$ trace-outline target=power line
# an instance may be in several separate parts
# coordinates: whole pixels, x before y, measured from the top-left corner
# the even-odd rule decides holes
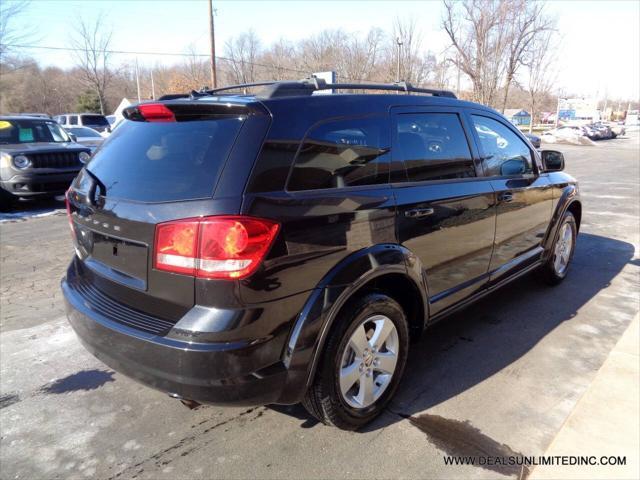
[[[105,50],[106,53],[114,54],[135,55],[149,55],[164,56],[187,57],[198,57],[209,58],[211,54],[193,53],[161,52],[137,51],[111,50]],[[215,56],[216,60],[220,60],[233,63],[243,63],[261,67],[287,71],[307,75],[313,74],[310,70],[304,70],[271,64],[266,64],[242,60],[238,61],[227,57]],[[88,50],[80,48],[66,47],[61,47],[34,45],[13,44],[5,44],[6,47],[62,51],[87,52]],[[340,77],[347,81],[365,83],[372,83],[372,80],[344,77]],[[422,86],[418,84],[413,85],[417,87]]]
[[[211,54],[189,53],[165,52],[133,51],[112,50],[105,50],[106,53],[113,54],[138,55],[172,56],[183,57],[204,57],[209,58]],[[80,48],[31,45],[6,44],[7,47],[18,48],[62,51],[87,52],[87,50]],[[246,61],[245,61],[240,62],[267,68],[274,68],[298,73],[309,74],[309,70],[303,70],[292,68]],[[236,60],[226,57],[216,56],[216,60],[221,60],[229,62],[238,63]]]

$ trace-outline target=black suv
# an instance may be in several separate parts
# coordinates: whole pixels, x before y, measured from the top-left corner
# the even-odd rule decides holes
[[[376,416],[395,393],[405,367],[410,339],[420,335],[424,328],[532,269],[552,285],[564,279],[573,253],[582,213],[576,180],[564,173],[562,153],[550,151],[537,152],[520,132],[494,110],[457,99],[449,92],[413,88],[409,85],[328,85],[315,80],[271,83],[255,95],[226,94],[227,89],[179,95],[130,107],[124,113],[129,122],[117,129],[76,178],[68,193],[68,209],[76,252],[62,284],[70,323],[86,347],[109,367],[188,403],[237,404],[302,403],[321,421],[348,429],[358,428]],[[323,91],[363,88],[403,94],[316,94]]]
[[[16,116],[0,116],[0,210],[9,210],[16,199],[60,195],[64,193],[85,162],[90,158],[90,151],[87,147],[74,143],[62,127],[53,120],[40,117]]]

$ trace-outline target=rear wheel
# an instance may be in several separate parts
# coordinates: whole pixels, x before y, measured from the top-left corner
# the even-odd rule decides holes
[[[552,250],[551,254],[546,262],[541,267],[539,272],[542,280],[551,285],[557,285],[566,277],[570,263],[574,253],[577,234],[577,226],[573,213],[566,211],[560,224]]]
[[[310,413],[324,423],[348,430],[357,429],[377,417],[395,393],[405,367],[409,342],[408,326],[404,312],[396,301],[381,293],[369,293],[356,299],[344,309],[336,320],[337,323],[330,333],[314,382],[307,393],[303,403]]]

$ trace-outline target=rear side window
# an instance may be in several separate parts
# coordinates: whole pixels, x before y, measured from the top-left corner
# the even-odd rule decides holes
[[[244,117],[235,116],[215,119],[169,123],[127,122],[117,128],[92,158],[87,167],[104,185],[108,197],[147,202],[159,202],[211,197],[218,177],[243,123]]]
[[[69,116],[69,124],[74,125],[78,125],[77,116],[73,115],[74,116]]]
[[[397,139],[393,155],[395,161],[400,160],[404,162],[409,181],[423,181],[475,177],[475,168],[469,147],[458,115],[453,113],[417,113],[415,114],[399,114],[396,119]]]
[[[388,183],[389,179],[388,156],[388,139],[385,118],[380,116],[348,119],[326,122],[316,126],[308,133],[299,151],[288,182],[288,190],[293,191],[337,188]]]
[[[476,115],[472,115],[473,122],[483,151],[483,168],[486,176],[507,176],[529,174],[533,172],[531,151],[525,142],[506,126],[499,122],[487,117]]]
[[[292,162],[299,146],[299,142],[291,140],[267,140],[263,146],[253,171],[251,180],[247,191],[251,193],[283,190],[290,170]]]

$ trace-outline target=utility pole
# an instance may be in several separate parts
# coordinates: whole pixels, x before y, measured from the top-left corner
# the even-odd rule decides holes
[[[210,58],[211,78],[212,88],[217,88],[216,62],[215,55],[215,47],[214,24],[214,17],[213,0],[207,0],[208,5],[209,17],[210,49]]]
[[[557,103],[556,114],[554,125],[555,128],[558,128],[559,124],[560,106],[560,104],[562,100],[562,91],[560,91],[558,95]]]
[[[397,37],[396,41],[398,46],[397,63],[396,82],[400,82],[400,75],[401,55],[401,51],[403,43],[400,37]]]
[[[136,80],[137,90],[137,97],[139,103],[141,101],[140,90],[139,71],[138,64],[138,60],[136,56],[135,71]]]

